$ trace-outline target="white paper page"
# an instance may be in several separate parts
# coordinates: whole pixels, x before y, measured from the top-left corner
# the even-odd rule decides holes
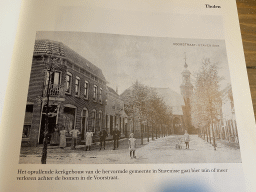
[[[205,2],[200,0],[191,2],[186,0],[169,2],[163,1],[116,1],[45,1],[41,2],[29,1],[23,2],[15,45],[11,70],[1,128],[2,133],[1,148],[1,159],[3,167],[2,175],[3,191],[43,191],[47,190],[60,191],[90,191],[120,191],[165,191],[177,189],[181,190],[208,191],[255,191],[256,187],[254,183],[253,173],[256,168],[254,161],[256,155],[254,151],[256,134],[255,129],[255,124],[243,52],[235,1],[213,1]],[[187,69],[191,72],[191,83],[195,86],[196,72],[200,71],[200,66],[203,59],[210,58],[211,62],[220,64],[219,75],[225,77],[220,84],[220,90],[224,90],[230,83],[232,87],[235,115],[239,139],[239,143],[234,141],[217,143],[216,152],[211,144],[196,135],[190,134],[190,150],[185,150],[183,141],[181,150],[175,148],[179,142],[179,138],[183,139],[183,132],[186,126],[182,122],[183,115],[182,104],[178,105],[170,105],[178,123],[173,123],[172,134],[152,141],[136,149],[137,159],[130,159],[128,149],[121,148],[115,151],[111,149],[109,144],[106,151],[98,151],[98,144],[91,147],[96,151],[83,151],[83,146],[74,152],[67,147],[64,153],[59,153],[60,149],[48,147],[47,165],[40,164],[42,146],[39,133],[36,148],[21,147],[21,140],[25,141],[23,128],[26,104],[32,104],[28,97],[29,83],[35,42],[43,39],[60,42],[68,47],[64,52],[70,49],[79,54],[101,70],[110,88],[114,89],[118,88],[119,95],[131,86],[136,80],[145,85],[156,89],[167,88],[180,95],[180,86],[186,79],[182,79],[182,72]],[[82,122],[78,120],[82,108],[79,103],[68,103],[66,95],[63,107],[63,113],[74,114],[76,125],[82,127]],[[75,76],[80,76],[82,86],[84,77],[78,74],[72,76],[75,85]],[[196,156],[201,151],[205,151],[201,158]],[[240,148],[228,146],[232,142]],[[28,142],[35,142],[32,137],[28,137]],[[108,113],[103,109],[96,112]],[[220,8],[208,8],[214,5]],[[98,180],[97,177],[103,177],[104,180]],[[90,116],[92,110],[88,108]],[[136,138],[139,144],[140,138]],[[80,173],[73,171],[85,171]],[[48,181],[38,179],[48,179]]]

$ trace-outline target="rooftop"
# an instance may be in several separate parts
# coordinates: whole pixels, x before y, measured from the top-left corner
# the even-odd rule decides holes
[[[54,55],[64,57],[68,59],[72,62],[76,64],[86,70],[97,76],[103,80],[106,81],[101,69],[96,66],[86,59],[61,42],[54,41],[46,39],[42,39],[40,40],[36,40],[35,42],[34,51],[34,55],[41,54]]]

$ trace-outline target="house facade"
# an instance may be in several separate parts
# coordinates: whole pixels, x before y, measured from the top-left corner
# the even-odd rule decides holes
[[[128,117],[124,110],[124,102],[120,97],[118,94],[118,92],[111,88],[112,87],[107,86],[107,96],[106,115],[106,124],[107,132],[111,135],[113,130],[116,128],[120,131],[122,137],[126,136],[127,138],[128,134]]]
[[[83,140],[85,132],[90,130],[95,133],[94,139],[96,139],[99,131],[104,127],[105,123],[106,87],[106,80],[101,70],[96,66],[62,43],[49,40],[36,40],[34,49],[29,87],[27,99],[26,111],[22,139],[23,143],[28,143],[29,146],[36,146],[43,142],[45,127],[45,117],[48,111],[48,133],[51,134],[57,124],[69,131],[75,128],[79,129],[81,133],[81,140]]]
[[[234,142],[238,143],[239,142],[238,135],[236,120],[235,113],[233,97],[231,84],[230,86],[229,84],[225,89],[222,90],[222,112],[221,125],[223,126],[219,126],[219,135],[221,139],[224,139],[229,141],[230,142]]]

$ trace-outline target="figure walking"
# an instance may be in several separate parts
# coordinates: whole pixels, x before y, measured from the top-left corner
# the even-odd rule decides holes
[[[132,158],[136,158],[135,153],[136,143],[136,139],[132,137],[135,135],[132,133],[131,132],[130,137],[128,141],[129,146],[130,156]]]
[[[62,148],[62,149],[66,147],[66,134],[67,132],[63,126],[60,131],[60,142],[59,147]]]
[[[87,150],[91,150],[92,139],[93,133],[93,131],[92,133],[90,129],[87,133],[86,131],[86,144],[85,148],[86,152]]]
[[[190,139],[189,138],[189,133],[188,135],[187,130],[185,130],[184,139],[186,145],[186,149],[189,149],[189,143]]]
[[[102,131],[101,129],[99,136],[100,134],[100,151],[102,148],[102,144],[104,147],[104,151],[105,149],[105,142],[106,138],[108,135],[106,130],[104,128]]]
[[[80,132],[77,127],[76,128],[70,131],[70,133],[72,136],[72,140],[71,149],[75,149],[77,144],[77,138],[79,133],[80,135]]]

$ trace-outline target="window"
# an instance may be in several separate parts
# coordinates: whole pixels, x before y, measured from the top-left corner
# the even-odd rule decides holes
[[[102,127],[102,111],[100,111],[99,114],[99,128],[101,131]]]
[[[100,88],[99,95],[99,102],[102,103],[102,88]]]
[[[75,96],[79,96],[80,94],[80,78],[78,77],[76,77],[75,84]]]
[[[56,72],[58,71],[53,72],[47,71],[46,74],[45,82],[44,95],[47,96],[45,95],[49,94],[49,96],[58,96],[60,93],[60,88],[61,76],[61,72]],[[49,86],[48,84],[49,82]]]
[[[91,131],[95,132],[96,122],[96,110],[93,110],[92,113],[92,130]]]
[[[85,81],[84,86],[84,98],[87,99],[88,99],[88,96],[89,84],[87,81]]]
[[[47,86],[49,81],[51,83],[49,84],[58,85],[60,84],[60,76],[61,78],[60,72],[51,72],[47,71],[46,80],[45,78],[45,83]],[[49,75],[50,73],[50,77],[49,79]]]
[[[97,87],[98,86],[94,85],[93,96],[93,100],[96,101],[97,101]]]
[[[69,94],[71,94],[71,86],[72,74],[71,73],[67,73],[66,78],[66,88],[65,92]]]

